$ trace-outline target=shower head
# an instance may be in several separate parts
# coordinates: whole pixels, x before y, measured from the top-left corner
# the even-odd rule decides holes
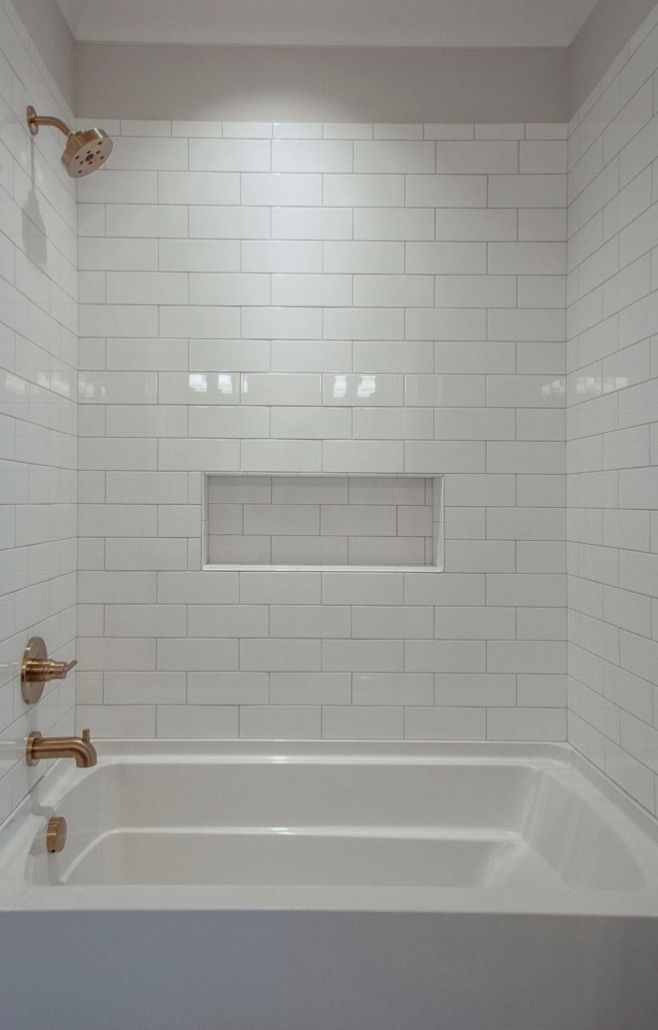
[[[62,163],[71,177],[80,177],[91,173],[103,165],[113,148],[113,141],[102,129],[92,128],[87,130],[70,133],[62,158]]]
[[[32,135],[38,135],[40,126],[47,125],[57,128],[68,138],[62,157],[62,163],[70,176],[76,178],[90,174],[104,164],[113,148],[113,141],[102,129],[94,128],[74,132],[59,118],[47,116],[38,116],[34,107],[28,106],[26,113],[28,127]]]

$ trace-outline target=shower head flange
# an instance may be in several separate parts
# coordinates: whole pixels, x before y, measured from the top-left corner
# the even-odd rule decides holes
[[[41,125],[57,127],[67,137],[71,135],[72,131],[64,121],[56,117],[50,116],[39,116],[33,106],[29,105],[26,110],[26,119],[30,133],[34,136],[38,135]]]

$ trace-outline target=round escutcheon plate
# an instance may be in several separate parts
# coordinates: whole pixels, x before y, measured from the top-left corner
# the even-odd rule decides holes
[[[28,672],[31,662],[37,661],[44,662],[48,657],[47,647],[43,638],[36,636],[30,639],[23,653],[21,669],[21,688],[23,699],[27,704],[34,704],[39,701],[43,693],[45,682],[30,680]]]

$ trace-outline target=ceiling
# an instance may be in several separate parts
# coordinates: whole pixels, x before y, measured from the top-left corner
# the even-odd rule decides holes
[[[330,0],[207,0],[57,0],[77,40],[113,42],[255,45],[426,46],[472,47],[547,46],[568,46],[594,7],[598,0]]]

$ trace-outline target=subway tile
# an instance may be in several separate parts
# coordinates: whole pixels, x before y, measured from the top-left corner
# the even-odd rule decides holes
[[[319,640],[311,640],[290,638],[280,639],[240,639],[240,669],[247,671],[312,671],[321,669],[321,649]]]
[[[260,637],[268,634],[268,608],[264,605],[242,605],[201,604],[189,606],[187,610],[187,635],[200,638],[228,638]]]
[[[105,567],[109,570],[166,570],[185,569],[187,565],[187,549],[185,541],[176,539],[107,538],[105,542]]]
[[[405,314],[401,308],[339,308],[325,310],[323,321],[325,338],[332,339],[372,340],[401,340],[404,334]]]
[[[137,704],[147,705],[158,704],[184,704],[186,699],[185,673],[161,672],[132,672],[106,672],[103,677],[104,681],[102,693],[104,703],[111,706]]]
[[[77,705],[76,714],[78,726],[92,725],[97,736],[106,738],[131,739],[153,738],[155,734],[156,718],[156,705],[86,705]]]
[[[428,707],[408,708],[405,712],[405,738],[411,740],[483,740],[486,736],[486,708],[446,706],[438,707]]]
[[[419,173],[433,173],[435,169],[435,146],[432,142],[420,141],[355,141],[354,146],[354,171],[360,173],[398,173],[402,172]]]
[[[342,306],[349,305],[352,301],[352,279],[350,275],[332,274],[307,275],[303,274],[273,274],[272,279],[272,303],[278,305]]]
[[[304,170],[298,165],[288,169],[277,169],[272,173],[244,173],[241,177],[241,198],[233,202],[257,206],[283,206],[320,205],[322,201],[322,176],[318,174],[299,174]],[[300,144],[274,144],[288,147]]]
[[[353,153],[354,145],[347,141],[307,140],[275,140],[272,144],[272,169],[276,172],[324,172],[329,173],[352,172],[354,165]]]
[[[213,240],[224,239],[232,240],[249,239],[266,239],[270,237],[270,213],[268,208],[253,206],[194,206],[189,208],[189,238],[194,239],[209,239]],[[161,235],[181,235],[171,233],[164,233]],[[188,236],[187,231],[183,235]]]
[[[320,123],[302,122],[274,122],[272,129],[272,134],[274,138],[283,139],[320,139],[323,134],[323,127]]]
[[[512,707],[516,704],[516,676],[512,674],[488,673],[438,673],[435,677],[436,705],[443,707]]]
[[[486,243],[452,243],[441,242],[437,243],[408,243],[406,251],[406,273],[434,273],[440,275],[470,275],[486,272]]]
[[[130,270],[155,270],[158,266],[158,243],[157,239],[111,238],[83,237],[78,240],[78,261],[80,269],[124,272]]]
[[[517,283],[514,275],[492,275],[488,276],[468,275],[436,275],[436,284],[435,303],[437,307],[494,308],[498,307],[503,308],[513,307],[517,301]]]
[[[267,436],[270,424],[269,410],[264,407],[217,406],[193,407],[189,409],[189,432],[191,437],[202,438],[234,437],[241,439],[252,437],[259,438]]]
[[[344,441],[324,441],[322,445],[322,470],[327,473],[344,472],[371,473],[389,473],[402,472],[404,464],[403,443],[399,442],[394,443],[375,441]]]
[[[331,410],[319,407],[303,407],[279,407],[272,409],[271,424],[271,436],[276,438],[321,439],[328,438],[350,438],[352,424],[351,413],[347,410]],[[261,436],[267,434],[255,432],[251,435]]]
[[[202,705],[198,704],[180,705],[157,704],[157,727],[156,734],[157,738],[202,739],[213,739],[236,738],[238,734],[238,708],[226,705]]]
[[[226,471],[237,471],[240,467],[240,443],[236,440],[173,440],[169,439],[160,441],[158,453],[158,468],[165,472],[189,471],[202,472],[220,469]]]
[[[404,208],[382,207],[365,208],[361,207],[354,210],[354,240],[406,241],[425,240],[433,240],[435,235],[434,222],[434,211],[426,208]],[[352,238],[352,232],[335,237],[336,238]]]
[[[187,342],[182,339],[164,339],[159,337],[154,339],[116,338],[106,339],[106,366],[109,371],[139,371],[182,370],[187,368],[188,353]]]
[[[432,339],[438,341],[465,341],[483,339],[486,333],[487,312],[483,309],[444,308],[433,311],[426,309],[408,309],[406,313],[405,329],[408,339],[421,340]],[[492,320],[495,313],[491,312],[490,316]],[[502,335],[495,338],[502,340]]]
[[[264,139],[271,138],[273,133],[273,127],[271,123],[261,122],[223,122],[221,129],[221,134],[225,139]],[[221,135],[214,130],[207,132],[208,135],[215,136]],[[193,124],[195,128],[204,123],[194,122]],[[196,135],[202,135],[199,131]],[[215,123],[208,123],[211,125]]]
[[[249,338],[260,339],[284,338],[289,339],[300,339],[317,338],[322,335],[322,310],[310,307],[265,307],[261,308],[242,308],[242,333]]]
[[[312,273],[322,271],[322,243],[318,241],[300,241],[262,240],[258,241],[246,240],[242,242],[242,254],[243,270],[247,272]],[[341,266],[337,271],[349,271]],[[326,267],[325,271],[333,271],[331,267]]]
[[[158,199],[160,204],[191,204],[235,205],[240,203],[240,176],[236,173],[210,172],[174,172],[160,171],[158,177]]]
[[[321,735],[321,706],[308,705],[272,706],[244,705],[240,711],[240,736],[249,739],[319,739]]]
[[[536,740],[561,741],[566,739],[566,713],[564,709],[546,708],[492,708],[487,711],[487,740]]]
[[[485,446],[484,442],[468,441],[406,441],[404,445],[404,454],[405,472],[409,473],[429,475],[453,472],[468,472],[477,473],[485,471]]]
[[[373,138],[373,125],[362,123],[325,123],[323,127],[323,137],[327,139],[369,139]]]
[[[355,439],[389,439],[393,440],[430,439],[434,436],[433,414],[430,409],[384,408],[358,408],[353,411],[353,434]],[[351,435],[347,433],[341,435]]]
[[[223,273],[193,273],[189,275],[189,300],[192,305],[251,305],[270,304],[270,276],[262,274],[240,273]]]
[[[270,690],[269,699],[271,705],[294,705],[351,704],[351,673],[311,672],[298,673],[292,672],[271,672],[270,677]]]
[[[441,173],[498,174],[518,172],[518,143],[511,141],[439,141],[437,145],[437,157],[436,170]]]
[[[322,454],[320,441],[282,440],[243,440],[241,446],[240,468],[246,472],[317,472],[321,471]]]
[[[352,698],[354,705],[360,706],[421,705],[432,705],[434,698],[434,677],[427,673],[386,673],[359,672],[352,674]]]
[[[527,208],[518,210],[518,240],[523,241],[564,241],[567,237],[567,225],[566,210],[559,208]]]
[[[391,572],[322,572],[322,603],[327,605],[340,604],[386,605],[402,603],[403,595],[403,573]]]
[[[158,174],[156,170],[111,170],[106,168],[101,176],[85,176],[78,181],[77,196],[79,204],[90,203],[142,203],[149,204],[158,202]]]
[[[189,170],[214,171],[269,171],[271,166],[271,143],[266,140],[238,140],[190,139],[189,144]]]
[[[212,338],[219,336],[233,338],[239,335],[240,327],[240,309],[236,307],[217,308],[212,306],[168,306],[160,308],[159,319],[160,333],[165,336],[176,337],[189,337]]]
[[[515,550],[514,543],[510,541],[483,541],[471,540],[465,541],[455,540],[446,542],[445,549],[445,572],[483,572],[492,573],[513,572],[515,567]]]
[[[280,572],[269,571],[265,572],[240,572],[240,603],[299,605],[318,605],[321,601],[321,574],[317,572],[304,572],[290,571]]]
[[[567,144],[564,140],[540,141],[534,140],[520,142],[520,170],[521,174],[554,173],[565,173],[567,169]]]
[[[485,208],[487,200],[487,187],[486,176],[477,176],[469,173],[465,175],[416,175],[410,174],[406,176],[406,205],[410,207],[431,207],[445,209]],[[469,224],[469,215],[465,210],[459,210],[453,217],[461,222],[462,218]],[[443,217],[449,214],[446,210],[436,214]],[[479,212],[486,221],[486,212]],[[461,236],[454,236],[453,239],[461,239]],[[509,218],[507,213],[503,220]]]
[[[187,674],[187,703],[191,705],[234,705],[267,704],[269,692],[269,674],[260,672],[251,673],[243,672],[212,672],[191,672]]]
[[[322,203],[328,207],[403,207],[405,202],[405,180],[403,175],[385,174],[361,174],[356,175],[352,174],[325,174],[323,178],[323,190]]]
[[[401,636],[405,639],[429,639],[433,638],[434,612],[431,607],[409,606],[404,607],[396,606],[357,606],[352,609],[352,637],[357,638],[376,638],[390,639]]]
[[[378,639],[341,640],[323,639],[322,644],[322,671],[379,671],[388,672],[403,671],[403,643],[401,639],[384,640]]]
[[[300,606],[274,605],[270,611],[270,636],[277,637],[343,638],[350,636],[351,617],[349,607],[331,606]]]
[[[78,655],[81,671],[100,669],[104,671],[125,670],[151,670],[155,668],[155,641],[151,639],[129,638],[121,638],[120,646],[112,637],[78,639]]]
[[[386,307],[433,307],[435,302],[434,277],[430,275],[354,275],[353,302],[355,306]]]
[[[434,371],[434,344],[430,341],[355,341],[353,348],[353,363],[355,372],[377,373],[422,372],[430,373]]]
[[[187,276],[181,273],[140,271],[133,271],[128,272],[108,271],[106,278],[107,301],[111,304],[151,304],[186,303],[188,299]]]
[[[122,136],[114,139],[114,147],[107,163],[107,170],[120,169],[138,170],[142,169],[167,170],[186,169],[188,157],[187,141],[183,139],[161,138],[128,138]]]
[[[105,605],[104,633],[109,637],[181,637],[186,635],[186,609],[184,605],[139,605],[132,603],[116,605]]]
[[[488,209],[479,210],[459,209],[439,209],[436,213],[436,239],[443,241],[510,241],[517,239],[517,211]]]
[[[487,603],[493,605],[520,606],[547,606],[558,607],[565,604],[566,590],[565,576],[557,574],[488,574],[487,579]]]
[[[310,209],[301,207],[273,207],[271,214],[271,234],[273,239],[288,240],[323,240],[344,239],[349,240],[353,238],[353,215],[351,207],[343,207]],[[260,234],[267,237],[269,232]]]
[[[156,205],[122,204],[107,204],[106,229],[108,237],[139,237],[149,239],[161,237],[176,237],[183,238],[187,236],[188,228],[187,208],[179,205],[162,206]]]
[[[488,203],[490,207],[519,208],[565,208],[567,199],[567,175],[553,174],[548,175],[538,174],[506,175],[491,174],[489,180],[489,190]]]
[[[199,272],[237,272],[240,268],[240,242],[235,240],[214,240],[210,239],[182,240],[161,239],[158,244],[159,266],[162,271]]]
[[[237,604],[239,599],[239,578],[238,573],[205,571],[196,573],[186,572],[159,572],[157,578],[157,599],[159,604],[168,604],[177,603],[199,605]]]
[[[484,641],[446,641],[442,640],[428,641],[406,640],[404,644],[404,671],[415,672],[434,672],[439,668],[447,673],[456,672],[485,672],[486,650]]]
[[[123,603],[128,595],[133,603],[153,603],[156,599],[156,574],[148,572],[134,572],[80,571],[78,575],[78,598],[81,603]]]
[[[191,671],[238,670],[238,640],[197,638],[179,639],[171,639],[158,639],[157,644],[157,668],[163,670],[180,671]]]
[[[370,707],[362,708],[356,705],[346,706],[330,706],[323,707],[322,728],[322,736],[326,739],[362,739],[366,736],[370,738],[384,740],[403,739],[403,709],[399,707]]]

